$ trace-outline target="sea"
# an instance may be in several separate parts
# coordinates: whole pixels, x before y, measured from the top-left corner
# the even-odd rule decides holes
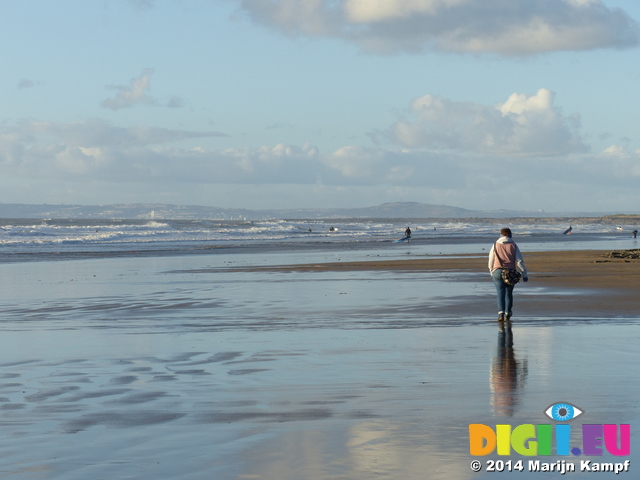
[[[378,254],[394,256],[394,252],[410,245],[414,249],[424,247],[426,253],[441,254],[459,254],[480,252],[498,238],[500,228],[508,226],[513,230],[516,242],[529,250],[622,249],[635,247],[631,232],[636,227],[595,224],[562,225],[555,222],[505,224],[504,220],[494,223],[447,220],[443,221],[398,220],[394,219],[364,219],[229,221],[219,220],[35,219],[0,219],[0,263],[60,260],[79,258],[211,254],[225,254],[261,252],[277,252],[346,251],[355,254],[374,251]],[[407,227],[413,229],[410,243],[400,242]],[[572,234],[562,234],[571,225]]]

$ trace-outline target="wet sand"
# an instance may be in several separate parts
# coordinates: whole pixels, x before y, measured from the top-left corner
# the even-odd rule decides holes
[[[633,279],[637,263],[599,263],[596,253],[582,251],[561,264],[550,254],[526,254],[531,281],[517,287],[516,306],[519,310],[511,331],[500,331],[494,318],[493,289],[483,258],[473,257],[358,262],[324,262],[308,266],[260,267],[274,264],[274,258],[242,257],[110,259],[0,266],[3,293],[0,309],[0,478],[13,480],[105,478],[215,480],[265,479],[399,480],[496,478],[489,473],[471,473],[467,426],[471,423],[552,423],[542,412],[553,403],[566,400],[584,410],[584,423],[631,423],[633,447],[639,442],[636,370],[639,361],[637,317],[615,308],[611,313],[579,306],[595,296],[609,308],[607,293],[625,299],[625,278]],[[544,306],[559,297],[571,306],[556,310]],[[542,478],[540,473],[521,472],[519,478]],[[637,449],[632,448],[632,463],[638,462]],[[588,472],[571,478],[593,478]],[[602,461],[617,461],[607,454]]]
[[[636,293],[640,290],[640,260],[610,258],[607,251],[557,251],[553,252],[526,252],[525,261],[529,274],[529,283],[521,282],[516,288],[517,311],[525,315],[551,315],[589,317],[635,316],[640,315],[640,302]],[[289,266],[261,267],[260,270],[279,271],[324,272],[373,271],[415,272],[448,272],[460,274],[459,281],[476,281],[488,279],[487,256],[469,255],[458,255],[454,257],[417,258],[409,260],[378,260],[355,262],[334,262],[318,264],[304,264]],[[455,311],[460,315],[467,315],[478,312],[478,300],[460,299]]]

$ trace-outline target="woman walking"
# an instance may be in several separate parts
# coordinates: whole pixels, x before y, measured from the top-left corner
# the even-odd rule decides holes
[[[502,269],[518,270],[521,274],[524,282],[528,282],[528,276],[521,252],[516,244],[512,239],[512,231],[508,228],[503,228],[500,232],[502,236],[497,241],[490,250],[488,266],[497,291],[498,317],[498,321],[510,320],[512,315],[513,297],[513,293],[514,285],[510,285],[504,282],[502,278]]]

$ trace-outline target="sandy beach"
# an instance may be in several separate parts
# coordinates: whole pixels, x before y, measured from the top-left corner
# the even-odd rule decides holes
[[[525,315],[545,315],[554,314],[564,316],[588,317],[599,316],[606,318],[618,316],[638,316],[640,309],[637,293],[640,289],[640,259],[611,258],[611,251],[554,251],[550,252],[526,252],[525,261],[529,274],[529,283],[521,282],[516,288],[518,311]],[[262,267],[258,269],[271,271],[328,272],[369,271],[380,272],[446,272],[458,274],[458,281],[478,282],[488,279],[487,258],[482,255],[463,255],[412,259],[408,260],[377,260],[354,262],[338,262]],[[456,312],[462,316],[478,312],[478,302],[485,304],[485,299],[467,299],[461,297]],[[530,289],[535,289],[533,294],[528,293]]]
[[[2,337],[0,353],[0,477],[10,479],[262,479],[401,480],[495,478],[495,474],[470,471],[468,424],[552,423],[542,412],[554,402],[570,402],[585,411],[584,423],[631,423],[631,445],[638,443],[637,383],[631,381],[638,363],[638,316],[634,309],[639,264],[608,260],[604,251],[525,253],[531,282],[517,285],[513,328],[500,331],[495,320],[494,289],[487,272],[485,257],[476,255],[351,261],[348,254],[327,254],[310,264],[282,255],[118,258],[1,265],[4,295],[0,307]],[[541,459],[577,461],[585,458],[552,456]],[[540,478],[541,473],[519,472],[519,478]],[[590,473],[577,473],[574,478],[593,478]],[[631,463],[639,461],[632,448]]]

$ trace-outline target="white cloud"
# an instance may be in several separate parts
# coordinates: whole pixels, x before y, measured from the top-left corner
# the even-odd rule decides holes
[[[498,109],[502,112],[503,115],[514,114],[520,115],[527,111],[532,112],[543,112],[551,110],[554,96],[553,92],[547,89],[540,89],[535,95],[528,97],[524,94],[513,93],[505,103],[498,105]]]
[[[100,106],[114,110],[131,107],[137,104],[152,105],[157,105],[158,101],[146,94],[150,86],[150,78],[155,69],[147,68],[142,71],[141,76],[131,79],[129,86],[113,86],[107,87],[112,89],[119,90],[115,97],[104,100]]]
[[[387,21],[386,20],[408,18],[417,14],[421,14],[433,16],[438,14],[442,10],[464,4],[469,4],[472,0],[345,0],[344,5],[344,9],[348,20],[354,23],[363,23]]]
[[[602,154],[607,156],[623,158],[629,158],[633,155],[623,146],[619,145],[612,145],[604,150],[603,150]]]
[[[100,148],[86,148],[71,146],[63,146],[54,156],[55,165],[59,170],[76,175],[80,175],[99,170],[100,164],[108,162],[108,158]]]
[[[541,89],[534,95],[512,94],[507,101],[496,106],[481,105],[469,102],[457,102],[429,94],[414,100],[409,107],[408,118],[399,120],[391,128],[391,137],[400,144],[410,147],[419,147],[499,155],[561,155],[569,153],[582,152],[587,150],[578,133],[579,116],[564,117],[560,109],[553,105],[554,95],[550,90]]]
[[[154,73],[154,69],[150,68],[145,68],[139,76],[131,79],[128,86],[108,86],[107,88],[119,91],[115,96],[104,100],[101,104],[102,107],[114,110],[118,110],[132,107],[136,105],[164,106],[171,108],[179,108],[183,107],[185,103],[183,99],[174,95],[170,96],[166,103],[162,102],[147,94],[150,87],[150,78]]]
[[[245,180],[252,182],[259,182],[269,183],[279,176],[284,179],[290,179],[299,178],[292,183],[300,181],[306,183],[315,181],[316,162],[319,153],[317,148],[309,144],[305,144],[301,147],[291,145],[279,144],[273,147],[265,146],[254,149],[247,148],[235,149],[228,149],[218,153],[214,152],[204,152],[207,157],[227,160],[240,169],[237,173],[244,176]]]
[[[359,45],[366,51],[375,53],[416,52],[427,50],[450,52],[493,53],[506,56],[520,56],[552,51],[583,50],[601,48],[625,48],[637,45],[640,37],[638,23],[620,9],[607,7],[599,0],[530,0],[526,1],[490,0],[239,0],[242,8],[252,20],[291,35],[323,36],[343,39]]]
[[[344,146],[329,155],[325,160],[325,164],[338,171],[346,177],[370,177],[379,166],[384,162],[383,151],[369,149],[353,146]]]

